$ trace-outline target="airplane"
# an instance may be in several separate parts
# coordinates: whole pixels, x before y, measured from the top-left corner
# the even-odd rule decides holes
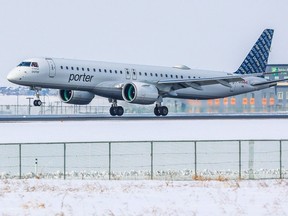
[[[117,100],[123,100],[129,103],[146,105],[155,103],[154,114],[157,116],[166,116],[168,113],[168,107],[162,106],[163,98],[195,99],[200,100],[222,98],[236,95],[259,90],[269,88],[286,79],[270,81],[265,79],[263,75],[265,71],[268,59],[274,31],[273,29],[265,29],[260,36],[236,72],[230,72],[212,71],[196,69],[192,69],[184,65],[180,65],[172,67],[153,66],[130,64],[113,63],[109,62],[63,59],[59,58],[33,58],[25,60],[22,62],[8,74],[7,79],[11,82],[20,85],[27,86],[36,91],[36,99],[33,104],[36,106],[41,106],[40,94],[39,91],[43,88],[59,89],[59,96],[62,101],[69,104],[87,105],[92,101],[95,95],[108,98],[111,104],[110,113],[113,116],[122,116],[124,112],[123,106],[117,106]]]

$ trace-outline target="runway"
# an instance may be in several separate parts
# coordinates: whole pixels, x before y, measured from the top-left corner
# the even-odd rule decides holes
[[[119,117],[113,117],[108,114],[86,115],[26,115],[0,115],[0,122],[10,122],[33,121],[94,121],[111,120],[111,121],[115,120],[120,121],[139,120],[143,121],[147,120],[151,121],[152,120],[195,120],[202,120],[225,119],[288,119],[288,113],[271,113],[243,114],[220,114],[210,113],[208,114],[185,114],[171,115],[163,117],[157,117],[151,114],[136,114],[138,115],[129,114]]]
[[[14,117],[4,118],[2,115],[0,126],[1,143],[40,143],[63,142],[96,142],[125,141],[133,142],[134,141],[181,141],[204,140],[226,140],[273,139],[288,139],[287,127],[288,123],[287,115],[205,115],[183,116],[156,117],[152,116],[128,116],[124,117],[96,116],[90,116],[38,116]]]

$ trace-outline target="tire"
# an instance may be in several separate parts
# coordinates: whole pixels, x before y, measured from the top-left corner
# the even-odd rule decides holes
[[[42,105],[42,101],[41,100],[37,100],[37,106],[41,106]]]
[[[159,107],[155,107],[154,109],[154,113],[156,116],[160,116],[161,114],[161,108]]]
[[[162,106],[164,107],[161,107],[161,115],[163,116],[167,116],[167,115],[169,111],[167,107],[166,106]]]
[[[118,108],[117,110],[117,107],[111,107],[110,110],[110,115],[112,116],[116,116]]]
[[[118,116],[122,116],[124,114],[124,110],[122,106],[118,106],[120,107],[117,107],[117,114]]]
[[[41,100],[34,100],[33,103],[34,106],[41,106],[42,104]]]

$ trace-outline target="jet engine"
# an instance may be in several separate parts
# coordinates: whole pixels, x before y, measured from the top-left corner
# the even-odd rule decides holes
[[[158,90],[155,85],[144,83],[138,82],[135,82],[131,83],[126,83],[123,88],[122,91],[122,96],[125,101],[130,103],[143,104],[152,104],[156,101],[159,96],[159,94]]]
[[[62,101],[69,104],[86,105],[90,103],[94,97],[95,95],[92,93],[84,91],[66,90],[59,90],[59,95]]]

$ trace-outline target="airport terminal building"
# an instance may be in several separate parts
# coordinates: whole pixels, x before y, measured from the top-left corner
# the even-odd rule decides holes
[[[193,113],[211,112],[220,113],[233,113],[268,112],[284,112],[288,111],[288,82],[281,82],[276,86],[271,88],[249,93],[227,98],[199,101],[201,100],[188,100],[183,104],[177,105],[177,110],[185,111]],[[288,78],[288,64],[271,64],[267,65],[266,72],[273,72],[273,74],[266,75],[265,77],[270,80],[276,80]]]

